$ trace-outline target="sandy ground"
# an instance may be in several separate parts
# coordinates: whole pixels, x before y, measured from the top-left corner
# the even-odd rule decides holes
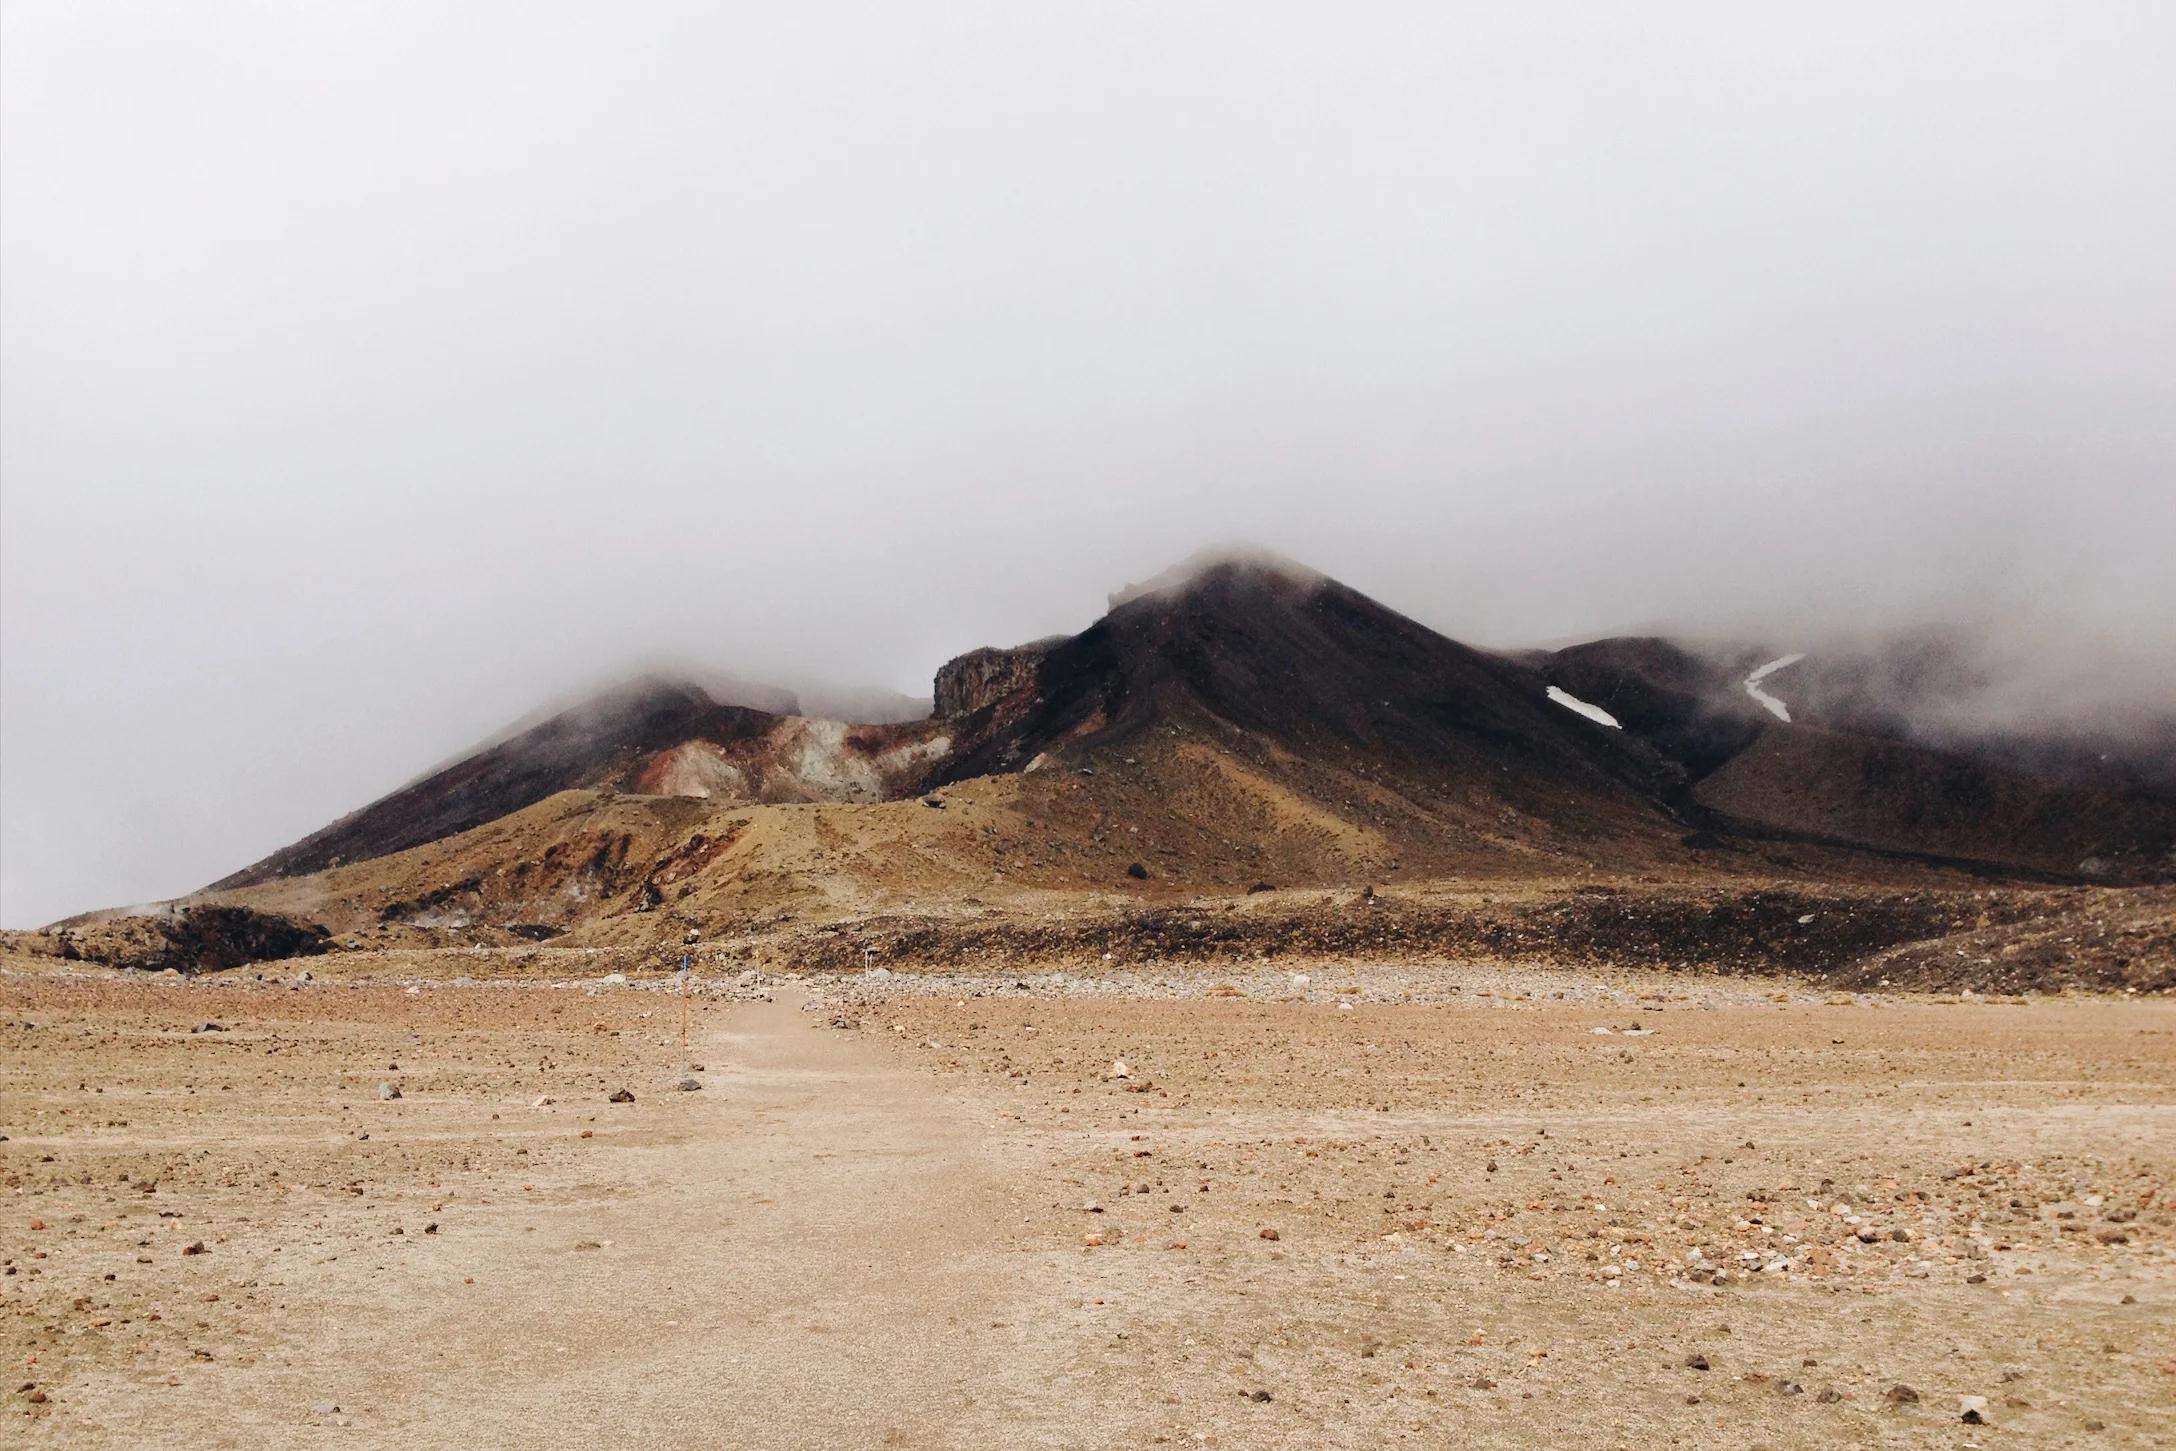
[[[682,1093],[679,1001],[644,985],[161,983],[94,974],[0,976],[0,1332],[8,1438],[30,1446],[1385,1446],[2176,1446],[2176,1003],[1825,996],[1776,984],[1490,970],[1329,968],[1290,974],[773,980],[689,1006],[689,1051],[704,1091]]]

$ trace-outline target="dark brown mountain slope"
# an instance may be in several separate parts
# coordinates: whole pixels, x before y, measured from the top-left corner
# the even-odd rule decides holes
[[[1020,767],[1041,754],[1071,762],[1120,749],[1163,730],[1204,729],[1256,756],[1271,748],[1294,759],[1446,798],[1497,798],[1529,809],[1651,813],[1674,773],[1650,750],[1549,701],[1546,676],[1526,664],[1454,642],[1336,582],[1292,566],[1222,562],[1174,586],[1135,595],[1082,634],[1009,652],[978,652],[940,673],[938,693],[963,743],[942,774],[952,780]]]
[[[1988,683],[1967,657],[1939,636],[1905,636],[1890,650],[1864,644],[1796,657],[1759,647],[1692,647],[1654,638],[1613,638],[1562,650],[1539,661],[1551,682],[1615,714],[1625,727],[1681,768],[1690,787],[1687,809],[1705,814],[1714,830],[1766,833],[1993,864],[2082,878],[2156,882],[2176,874],[2176,787],[2169,784],[2176,724],[2143,722],[2115,732],[2088,723],[2062,733],[2044,724],[2022,733],[1972,721]],[[1789,660],[1758,679],[1759,697],[1747,682],[1764,664]]]

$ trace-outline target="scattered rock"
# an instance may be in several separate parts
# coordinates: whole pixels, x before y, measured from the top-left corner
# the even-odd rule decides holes
[[[403,1098],[402,1091],[397,1084],[388,1082],[380,1084],[377,1090],[377,1096],[380,1101],[391,1101]]]
[[[678,1081],[676,1087],[677,1091],[685,1092],[700,1091],[704,1086],[700,1081],[692,1077],[686,1077]]]
[[[1966,1424],[1979,1425],[1986,1424],[1987,1398],[1979,1396],[1960,1396],[1959,1401],[1961,1421]]]
[[[1885,1400],[1893,1404],[1917,1404],[1921,1399],[1920,1394],[1913,1388],[1901,1382],[1892,1385],[1885,1394]]]
[[[608,1102],[615,1104],[626,1104],[635,1102],[635,1096],[631,1091],[623,1087],[614,1091],[608,1098]]]
[[[1272,1227],[1263,1227],[1258,1232],[1258,1237],[1263,1240],[1270,1241],[1277,1241],[1281,1239],[1279,1231]]]

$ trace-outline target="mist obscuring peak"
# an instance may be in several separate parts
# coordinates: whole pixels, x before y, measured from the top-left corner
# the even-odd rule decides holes
[[[1108,596],[1108,608],[1114,611],[1139,600],[1153,597],[1176,598],[1208,585],[1292,592],[1309,590],[1328,581],[1328,577],[1309,566],[1270,549],[1247,544],[1226,544],[1201,549],[1149,578],[1120,588]]]
[[[1201,9],[854,4],[648,13],[571,5],[453,24],[436,7],[4,5],[0,19],[0,922],[170,895],[289,840],[549,701],[572,703],[659,655],[789,693],[803,713],[882,724],[917,712],[938,668],[971,646],[1077,632],[1119,580],[1133,605],[1237,567],[1298,579],[1288,562],[1226,550],[1152,577],[1206,539],[1255,539],[1458,641],[1500,649],[1654,631],[1808,652],[1772,685],[1809,692],[1828,645],[1945,618],[1976,631],[1987,657],[1936,692],[1882,677],[1924,732],[2100,722],[2148,730],[2176,675],[2175,530],[2176,190],[2151,183],[2176,124],[2170,7],[1931,6],[1589,7],[1573,25],[1543,6],[1258,7],[1243,31]],[[777,694],[703,688],[777,714]]]

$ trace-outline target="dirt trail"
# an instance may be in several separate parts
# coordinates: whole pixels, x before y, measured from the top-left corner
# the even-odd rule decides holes
[[[792,997],[736,1008],[707,1046],[709,1088],[669,1137],[615,1151],[610,1183],[538,1183],[557,1202],[504,1204],[387,1276],[349,1263],[325,1265],[285,1293],[327,1303],[308,1369],[201,1378],[188,1396],[121,1376],[78,1394],[95,1427],[134,1445],[153,1426],[178,1445],[336,1444],[341,1445],[586,1447],[640,1440],[645,1447],[955,1445],[970,1423],[994,1428],[1043,1419],[1026,1405],[1047,1382],[1033,1342],[1038,1256],[1007,1244],[1008,1205],[986,1127],[931,1079],[860,1035],[828,1031]],[[345,1426],[312,1406],[336,1402]]]
[[[635,1426],[648,1446],[940,1445],[981,1396],[1020,1382],[1010,1328],[1020,1324],[997,1223],[1004,1201],[976,1125],[920,1074],[854,1036],[826,1031],[791,998],[735,1010],[730,1029],[713,1037],[709,1119],[687,1144],[656,1147],[630,1168],[639,1189],[606,1210],[558,1225],[539,1222],[533,1272],[499,1276],[503,1289],[444,1305],[428,1338],[441,1359],[392,1373],[367,1393],[378,1405],[411,1409],[396,1438],[408,1445],[608,1445]],[[564,1243],[586,1236],[606,1247],[569,1256]]]
[[[1251,996],[989,992],[972,980],[826,982],[823,1014],[796,998],[694,1004],[704,1093],[677,1093],[679,1005],[654,988],[18,982],[0,1003],[0,1205],[0,1335],[17,1369],[0,1407],[34,1447],[1036,1447],[1660,1446],[1923,1447],[1957,1435],[1966,1396],[1987,1400],[1986,1445],[2167,1446],[2176,1307],[2176,1064],[2166,1003],[1819,998],[1775,984],[1534,974],[1356,969],[1351,984],[1243,977]]]

